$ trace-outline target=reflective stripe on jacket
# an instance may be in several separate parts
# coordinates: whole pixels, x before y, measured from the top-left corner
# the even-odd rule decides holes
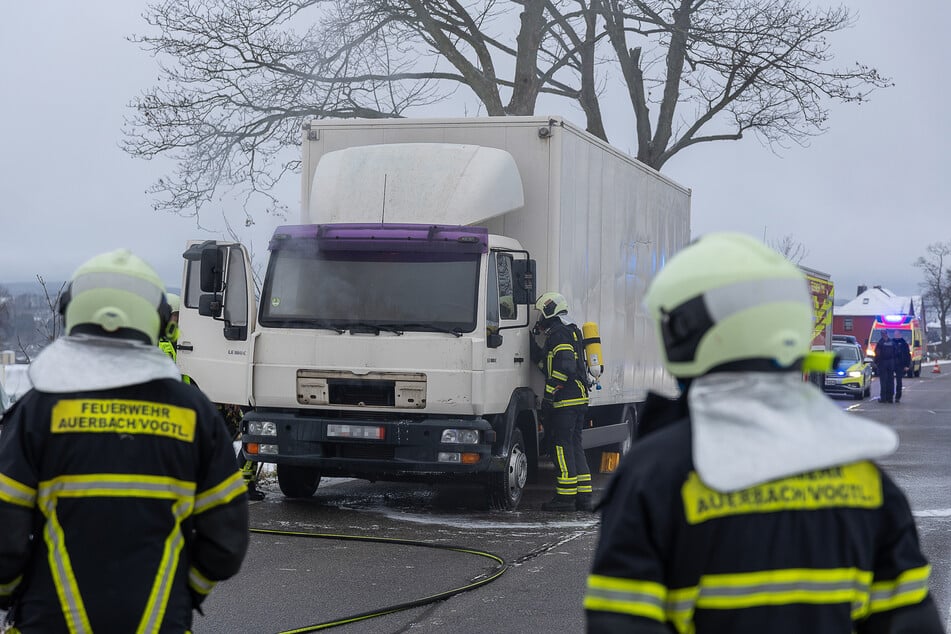
[[[576,329],[558,322],[547,334],[544,347],[540,351],[536,350],[534,357],[539,357],[538,366],[546,378],[544,398],[552,403],[553,408],[580,406],[587,405],[589,401],[588,390],[578,373],[579,361],[575,346],[579,344]]]

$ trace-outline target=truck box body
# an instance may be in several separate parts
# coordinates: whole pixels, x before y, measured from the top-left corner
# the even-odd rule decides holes
[[[463,224],[483,223],[490,233],[516,239],[538,263],[538,293],[556,289],[568,299],[571,317],[579,324],[589,320],[599,324],[606,362],[602,390],[592,391],[593,405],[642,401],[648,389],[672,390],[670,379],[663,370],[652,324],[641,302],[648,284],[669,257],[689,241],[689,191],[565,121],[536,117],[500,117],[475,119],[425,120],[310,121],[303,152],[302,223],[334,222],[311,212],[312,198],[322,195],[312,184],[318,161],[329,152],[362,145],[401,143],[467,144],[506,150],[514,159],[523,184],[524,208],[487,220],[479,217],[453,218]],[[347,221],[400,222],[390,203],[384,213],[380,204],[370,214]],[[348,209],[349,196],[343,192],[340,206]],[[430,215],[428,222],[446,222]],[[380,174],[377,191],[384,188]]]
[[[674,381],[664,371],[653,327],[642,303],[646,288],[665,261],[689,241],[689,191],[572,125],[546,116],[464,119],[311,121],[304,126],[301,224],[276,230],[258,313],[254,307],[247,257],[240,245],[218,243],[218,265],[208,264],[199,244],[187,253],[179,363],[215,401],[253,406],[245,418],[245,452],[258,460],[276,462],[284,493],[308,495],[321,474],[383,479],[434,479],[447,475],[486,477],[490,496],[507,509],[517,504],[526,464],[534,466],[545,447],[536,416],[544,379],[529,358],[530,331],[537,313],[520,290],[534,261],[536,294],[555,289],[568,299],[572,321],[598,323],[605,361],[599,389],[591,389],[591,426],[585,433],[585,447],[627,448],[633,435],[637,409],[649,390],[674,393]],[[201,269],[214,269],[228,282],[210,295],[201,289]]]

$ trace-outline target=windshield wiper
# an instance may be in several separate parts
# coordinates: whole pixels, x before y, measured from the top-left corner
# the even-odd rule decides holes
[[[398,327],[409,330],[426,330],[451,334],[457,337],[462,337],[463,332],[459,327],[449,328],[426,322],[427,323],[400,323]]]
[[[378,324],[366,322],[349,323],[347,327],[353,335],[356,332],[369,332],[378,335],[382,331],[392,332],[397,335],[402,335],[403,331],[391,325],[383,324]]]
[[[323,321],[304,319],[271,319],[262,321],[262,325],[281,328],[309,328],[330,330],[334,331],[338,334],[344,334],[346,330],[330,323]]]

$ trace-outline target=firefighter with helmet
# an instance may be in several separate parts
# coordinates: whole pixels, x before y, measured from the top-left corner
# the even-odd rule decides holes
[[[582,445],[582,432],[588,405],[588,387],[583,369],[584,359],[581,347],[582,335],[577,326],[567,318],[568,304],[564,296],[556,292],[547,292],[536,301],[539,316],[531,341],[531,357],[545,377],[545,393],[542,400],[542,418],[546,432],[552,435],[551,453],[556,469],[556,490],[553,498],[541,507],[547,511],[593,511],[591,476]],[[536,341],[535,336],[543,336],[543,346]]]
[[[812,336],[812,305],[803,274],[783,256],[750,237],[733,233],[715,233],[700,238],[673,257],[650,285],[645,302],[656,324],[667,369],[680,382],[681,396],[673,401],[651,394],[642,415],[639,440],[622,461],[603,498],[601,529],[584,600],[588,633],[622,632],[643,634],[753,632],[776,634],[899,633],[935,634],[944,631],[928,588],[929,565],[921,550],[909,502],[892,479],[873,462],[897,449],[897,436],[890,428],[841,410],[810,383],[802,381],[802,371],[830,364],[826,353],[809,353]]]
[[[193,613],[217,582],[237,574],[248,545],[248,507],[245,485],[236,468],[231,439],[213,404],[198,390],[183,383],[177,366],[156,346],[171,314],[161,280],[150,266],[126,249],[95,256],[77,269],[59,302],[67,335],[53,342],[36,357],[29,370],[32,387],[4,416],[0,445],[0,609],[7,609],[13,632],[185,632],[191,630]]]
[[[165,332],[160,333],[159,344],[159,348],[165,352],[173,361],[177,361],[177,352],[176,345],[180,334],[178,326],[180,306],[180,296],[173,293],[166,293],[166,300],[169,306],[170,312],[169,322]]]

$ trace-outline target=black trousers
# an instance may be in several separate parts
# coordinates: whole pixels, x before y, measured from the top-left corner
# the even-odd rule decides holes
[[[556,468],[556,495],[573,496],[579,493],[592,493],[591,477],[582,444],[582,433],[587,411],[587,406],[575,406],[577,407],[556,408],[550,409],[545,425],[553,436],[552,458]]]
[[[885,402],[891,402],[894,400],[895,388],[895,368],[893,363],[889,362],[878,364],[878,371],[880,386],[880,401]]]
[[[894,399],[897,403],[901,398],[902,392],[902,385],[904,374],[904,367],[895,367],[894,374],[895,379],[894,380],[895,385],[894,394]]]

